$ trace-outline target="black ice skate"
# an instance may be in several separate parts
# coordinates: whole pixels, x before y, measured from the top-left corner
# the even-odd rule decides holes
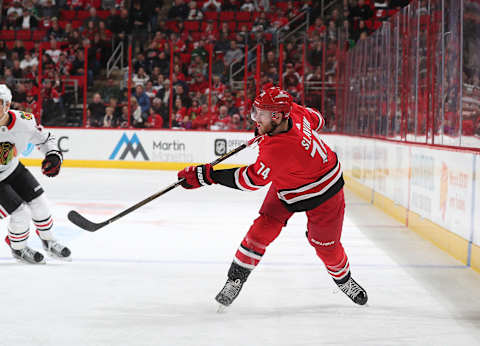
[[[43,254],[27,246],[21,249],[13,249],[11,246],[10,240],[7,235],[5,240],[11,249],[13,257],[18,261],[23,263],[34,264],[45,264],[45,262]]]
[[[251,271],[233,262],[229,270],[228,274],[228,278],[223,288],[217,295],[214,299],[220,304],[218,312],[222,312],[236,299],[240,292],[243,285],[247,279]]]
[[[67,247],[54,240],[47,240],[41,239],[42,245],[44,249],[51,257],[66,261],[71,261],[71,256],[70,258],[71,253],[70,249]]]
[[[219,312],[221,312],[233,302],[239,294],[244,283],[239,279],[234,280],[228,279],[222,289],[217,295],[215,299],[219,304],[220,302]]]
[[[334,280],[337,285],[341,291],[347,295],[353,302],[359,305],[363,305],[367,303],[368,299],[367,292],[352,278],[349,273],[345,282],[341,283]]]

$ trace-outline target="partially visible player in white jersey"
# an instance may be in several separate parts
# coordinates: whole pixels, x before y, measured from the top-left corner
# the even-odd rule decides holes
[[[65,246],[56,241],[52,234],[53,220],[45,197],[43,188],[30,172],[18,159],[18,155],[25,150],[29,143],[36,145],[39,150],[46,155],[42,163],[42,173],[49,177],[54,177],[59,173],[63,158],[53,135],[36,124],[35,118],[32,114],[10,109],[12,94],[6,85],[0,83],[0,220],[9,216],[8,227],[8,234],[5,240],[11,249],[13,257],[22,262],[33,264],[45,263],[43,254],[31,248],[27,244],[30,227],[30,220],[32,220],[45,251],[53,257],[64,260],[70,260],[71,251]]]

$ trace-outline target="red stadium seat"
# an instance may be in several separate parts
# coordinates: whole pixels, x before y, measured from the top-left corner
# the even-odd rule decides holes
[[[200,27],[200,23],[197,21],[186,21],[184,22],[185,28],[185,30],[190,31],[199,31]]]
[[[28,50],[33,50],[34,48],[35,42],[33,41],[25,41],[23,42],[25,50],[30,51]]]
[[[0,40],[14,40],[15,38],[15,31],[13,30],[1,30],[0,33]]]
[[[235,21],[231,21],[228,23],[228,27],[231,32],[235,32],[236,31],[237,23]]]
[[[205,16],[203,17],[207,20],[217,20],[218,18],[218,12],[211,11],[207,11],[206,13],[205,11]]]
[[[86,19],[90,16],[89,11],[83,10],[79,10],[81,11],[77,11],[77,15],[76,18],[77,20],[81,20],[82,21]]]
[[[232,11],[222,11],[219,19],[222,21],[226,21],[228,22],[234,20],[235,16],[235,13]]]
[[[108,10],[98,10],[97,13],[98,17],[99,17],[104,20],[105,20],[109,17],[110,13],[110,11]]]
[[[239,21],[249,21],[251,20],[251,16],[250,12],[245,11],[241,11],[236,13],[236,20]]]
[[[72,20],[72,27],[73,29],[77,29],[82,26],[82,21],[78,20],[74,20],[73,22]]]
[[[32,32],[32,40],[35,41],[43,41],[43,40],[46,36],[47,31],[45,30],[36,30]],[[59,23],[60,25],[60,20]]]
[[[31,38],[31,31],[29,30],[17,30],[16,33],[16,39],[19,40],[23,41],[30,40]]]
[[[74,20],[76,16],[76,11],[72,10],[61,10],[60,13],[60,19],[66,20],[69,21]]]
[[[9,49],[13,49],[15,41],[11,40],[13,41],[6,41],[6,47]]]
[[[191,33],[192,39],[194,42],[200,40],[201,36],[201,32],[193,32]]]

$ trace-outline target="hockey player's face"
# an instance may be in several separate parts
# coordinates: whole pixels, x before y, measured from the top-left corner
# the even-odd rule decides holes
[[[253,107],[253,110],[251,114],[251,117],[256,123],[259,133],[260,134],[270,133],[276,127],[274,123],[273,122],[272,118],[275,114],[271,111],[259,109],[257,107]]]
[[[9,110],[10,106],[10,102],[6,102],[4,105],[4,103],[1,99],[0,101],[0,115],[4,115]]]

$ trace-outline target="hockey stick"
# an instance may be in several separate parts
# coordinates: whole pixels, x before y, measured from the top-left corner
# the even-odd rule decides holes
[[[72,209],[68,214],[68,218],[72,223],[85,230],[90,232],[94,232],[130,213],[157,198],[172,190],[181,184],[186,179],[180,179],[167,187],[132,206],[109,219],[103,222],[97,223],[91,221]],[[263,136],[258,136],[243,144],[220,157],[210,163],[212,167],[234,155],[251,145],[258,142]]]

